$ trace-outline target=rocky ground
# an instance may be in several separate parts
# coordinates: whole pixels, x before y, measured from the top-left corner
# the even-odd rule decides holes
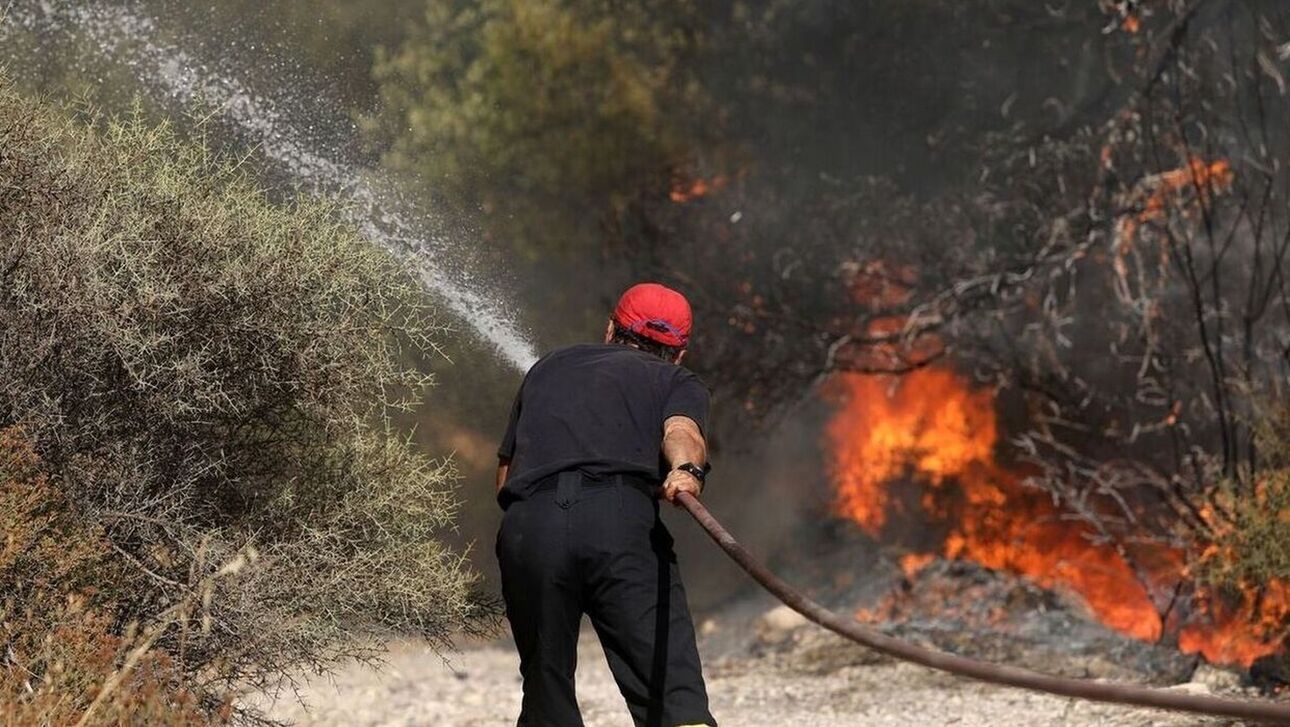
[[[741,629],[740,639],[748,646],[723,655],[712,653],[722,641],[710,636],[703,641],[714,714],[722,724],[735,727],[835,727],[858,725],[980,725],[990,727],[1060,725],[1158,726],[1220,725],[1228,722],[1080,702],[967,681],[882,657],[803,623],[790,613],[772,609]],[[520,692],[516,658],[510,644],[503,641],[465,644],[447,660],[416,644],[395,645],[383,671],[354,666],[329,681],[315,681],[302,690],[308,709],[287,697],[268,704],[271,717],[307,725],[441,725],[459,727],[513,724],[519,708]],[[631,727],[593,634],[587,631],[581,643],[578,695],[588,727]],[[1244,693],[1233,676],[1219,670],[1200,670],[1191,682],[1170,688],[1198,692]]]
[[[797,727],[978,725],[983,727],[1087,725],[1118,727],[1225,725],[1234,722],[1090,703],[977,683],[892,660],[821,630],[761,592],[727,602],[698,625],[713,713],[727,727]],[[837,579],[851,561],[843,555],[838,562],[817,556],[785,566],[799,577],[820,585],[813,595],[840,612],[868,613],[890,635],[968,656],[1071,677],[1143,683],[1174,690],[1251,698],[1259,696],[1242,674],[1201,664],[1172,648],[1135,641],[1099,625],[1078,600],[1042,589],[1024,579],[958,562],[937,561],[910,578],[892,564],[874,564],[862,580]],[[514,724],[520,701],[519,663],[511,644],[505,640],[465,643],[445,659],[416,644],[395,644],[382,671],[353,666],[332,679],[309,682],[301,694],[309,708],[292,699],[258,700],[272,717],[297,724],[363,726],[429,725],[455,727]],[[581,639],[577,690],[587,727],[632,727],[592,631],[587,630]]]

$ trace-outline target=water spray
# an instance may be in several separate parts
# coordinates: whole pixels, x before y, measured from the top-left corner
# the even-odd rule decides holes
[[[265,158],[312,194],[343,200],[345,218],[366,237],[412,264],[426,289],[435,295],[506,363],[523,372],[537,359],[535,348],[507,310],[500,294],[484,292],[494,288],[450,261],[454,241],[427,233],[403,212],[409,208],[392,189],[378,188],[369,178],[370,170],[344,161],[309,138],[309,130],[291,118],[277,100],[257,94],[226,69],[220,69],[171,42],[162,41],[157,21],[127,3],[78,2],[74,0],[50,0],[10,7],[0,14],[0,40],[6,36],[6,27],[50,34],[80,31],[103,60],[132,70],[140,90],[158,102],[186,107],[200,106],[213,109],[212,117],[225,124]],[[321,109],[311,108],[310,114],[335,124]]]

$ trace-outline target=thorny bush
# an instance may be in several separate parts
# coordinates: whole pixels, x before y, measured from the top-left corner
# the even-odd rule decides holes
[[[117,635],[186,600],[225,563],[254,548],[255,566],[222,580],[156,637],[154,647],[208,711],[219,711],[231,689],[281,687],[292,668],[326,669],[343,659],[376,657],[383,633],[412,634],[440,644],[454,630],[475,625],[487,609],[473,595],[474,574],[435,535],[450,525],[456,506],[452,463],[419,456],[389,422],[393,409],[413,406],[429,378],[420,371],[439,330],[413,272],[362,238],[327,203],[272,204],[238,167],[163,128],[137,120],[69,119],[66,110],[24,98],[0,80],[0,382],[0,427],[20,427],[48,473],[47,484],[90,538],[65,538],[68,550],[48,563],[24,555],[6,563],[5,592],[19,612],[33,604],[34,591],[11,585],[47,581],[71,594],[93,593]],[[75,540],[92,543],[89,561],[77,556]],[[3,703],[26,697],[6,691]]]

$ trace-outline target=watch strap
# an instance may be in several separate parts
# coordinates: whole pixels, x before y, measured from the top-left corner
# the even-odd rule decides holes
[[[705,464],[704,468],[689,462],[685,462],[675,466],[674,469],[686,472],[696,478],[701,484],[705,483],[707,474],[711,469],[710,465]]]

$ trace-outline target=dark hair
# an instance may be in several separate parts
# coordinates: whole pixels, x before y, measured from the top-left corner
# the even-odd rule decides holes
[[[623,327],[615,322],[611,342],[631,346],[669,361],[674,361],[684,348],[682,347],[669,346],[653,340]]]

